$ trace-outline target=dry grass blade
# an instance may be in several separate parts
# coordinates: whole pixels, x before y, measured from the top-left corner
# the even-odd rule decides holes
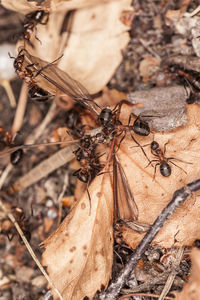
[[[31,256],[42,273],[57,296],[59,298],[57,299],[63,300],[63,299],[59,292],[51,280],[41,264],[37,258],[35,254],[27,240],[23,232],[18,224],[15,219],[13,215],[9,212],[8,212],[6,208],[3,204],[1,200],[0,201],[0,207],[8,218],[12,221],[18,232],[25,245]]]
[[[45,248],[43,255],[43,265],[47,266],[47,269],[50,277],[60,292],[64,299],[68,300],[72,299],[77,300],[87,297],[92,298],[96,291],[101,289],[102,285],[106,287],[111,276],[111,272],[113,257],[113,202],[112,198],[106,195],[112,195],[112,191],[110,177],[109,173],[104,173],[103,175],[97,176],[89,188],[91,200],[91,213],[87,192],[83,196],[78,202],[56,231],[44,242]]]
[[[15,181],[13,185],[9,187],[9,191],[12,193],[17,191],[18,192],[23,190],[31,185],[35,183],[55,170],[73,159],[74,157],[73,151],[76,149],[76,143],[75,142],[71,143],[66,147],[58,151],[54,154],[36,166],[27,173]],[[52,146],[52,143],[48,144]]]
[[[159,300],[161,300],[165,299],[166,296],[170,290],[176,276],[177,272],[176,270],[180,264],[183,257],[184,251],[184,247],[182,247],[178,249],[176,255],[177,253],[176,258],[176,259],[175,263],[173,267],[174,267],[174,271],[170,274],[166,282],[162,292],[159,298]]]

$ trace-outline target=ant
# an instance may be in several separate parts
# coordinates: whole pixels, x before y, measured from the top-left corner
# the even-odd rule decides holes
[[[29,230],[29,225],[24,212],[22,208],[17,206],[13,206],[12,208],[12,212],[14,216],[22,231],[28,242],[31,240],[31,233]],[[13,224],[4,220],[2,223],[2,233],[7,235],[7,236],[10,241],[12,240],[15,233],[14,229]],[[23,243],[20,237],[20,243]]]
[[[0,130],[0,151],[2,151],[7,147],[13,147],[20,144],[22,142],[17,143],[16,140],[17,134],[16,134],[13,136],[12,134],[1,127]],[[23,156],[23,151],[22,149],[18,149],[14,151],[13,151],[10,156],[10,161],[12,164],[13,165],[17,165],[21,160]]]
[[[48,23],[49,17],[49,13],[44,11],[45,10],[38,10],[36,11],[35,11],[26,15],[25,18],[23,26],[24,28],[23,36],[25,40],[30,41],[30,38],[32,31],[33,33],[34,27],[36,32],[36,28],[37,24],[45,25]],[[40,41],[37,37],[35,34],[35,38]]]
[[[112,110],[108,107],[102,110],[100,114],[99,113],[99,118],[100,122],[103,127],[103,132],[106,134],[111,134],[116,137],[120,136],[120,135],[124,134],[119,143],[118,148],[119,148],[126,135],[128,131],[134,141],[141,149],[146,158],[149,160],[143,148],[137,141],[134,136],[134,134],[136,134],[140,136],[147,136],[151,133],[150,128],[147,122],[143,120],[142,120],[141,116],[137,116],[133,113],[131,113],[129,117],[128,123],[127,125],[123,125],[119,119],[120,114],[123,103],[127,103],[126,99],[121,101],[116,105],[114,109]],[[130,124],[131,122],[134,117],[137,117],[136,118],[131,126]]]
[[[194,96],[200,92],[200,73],[196,71],[192,70],[187,70],[184,68],[176,64],[168,67],[172,73],[176,73],[174,74],[179,77],[180,80],[184,80],[190,88],[191,90],[191,94],[187,100],[187,103],[190,104],[194,103],[196,97]]]
[[[98,158],[95,153],[97,143],[94,143],[90,135],[85,135],[80,141],[80,145],[78,149],[74,151],[77,161],[79,161],[81,168],[76,171],[75,171],[73,175],[78,177],[77,178],[81,181],[86,183],[90,183],[93,178],[99,173],[102,168],[102,167],[99,163]]]
[[[176,158],[170,157],[165,157],[166,147],[167,143],[164,144],[164,151],[161,150],[158,142],[154,141],[152,141],[151,146],[151,153],[158,158],[154,160],[151,160],[151,164],[153,162],[157,162],[154,168],[154,177],[153,177],[155,180],[156,169],[159,164],[160,168],[160,172],[163,177],[169,177],[171,174],[171,168],[168,162],[169,162],[174,165],[180,169],[186,174],[187,174],[184,170],[173,162],[171,161],[174,160],[183,161]],[[189,164],[191,163],[186,162]],[[149,166],[150,162],[148,165]]]
[[[28,64],[23,71],[23,66],[25,58],[24,54],[22,54],[22,53],[27,50],[23,48],[24,49],[21,49],[16,58],[12,56],[9,53],[10,58],[12,58],[14,59],[14,63],[13,64],[17,74],[19,78],[23,80],[27,83],[30,88],[28,94],[29,97],[34,100],[41,101],[45,101],[49,99],[50,95],[50,94],[42,89],[43,88],[38,87],[34,79],[35,75],[34,77],[33,71],[29,68],[34,65],[32,64]]]

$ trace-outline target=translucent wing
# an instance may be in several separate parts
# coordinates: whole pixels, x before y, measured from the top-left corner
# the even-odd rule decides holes
[[[31,70],[36,72],[34,79],[36,83],[44,89],[51,93],[55,95],[56,93],[61,92],[68,95],[73,98],[73,100],[84,106],[98,116],[100,108],[94,101],[92,97],[89,93],[86,88],[82,86],[82,84],[72,78],[65,72],[58,68],[55,63],[58,59],[54,62],[50,63],[31,55],[25,50],[24,51],[25,61],[28,66]]]
[[[135,203],[133,195],[130,189],[126,175],[117,157],[116,152],[113,156],[113,192],[115,207],[115,220],[122,219],[126,221],[130,221],[137,220],[138,218],[138,209],[136,203]]]

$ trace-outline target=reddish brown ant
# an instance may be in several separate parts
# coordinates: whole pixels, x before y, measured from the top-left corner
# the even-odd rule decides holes
[[[17,134],[13,135],[9,132],[5,130],[2,128],[0,128],[0,151],[2,151],[7,147],[14,147],[19,144],[22,142],[17,142],[16,139]],[[23,150],[21,149],[16,149],[16,150],[12,152],[10,156],[10,160],[13,165],[17,165],[21,160],[23,156]]]
[[[48,23],[49,17],[49,13],[44,11],[45,10],[39,10],[32,12],[26,15],[25,18],[23,26],[24,28],[23,36],[25,40],[30,41],[30,37],[34,29],[35,29],[36,32],[36,28],[37,24],[45,25]],[[40,41],[37,37],[35,33],[35,38]]]
[[[14,60],[14,67],[19,78],[23,80],[27,83],[30,88],[28,94],[31,99],[39,101],[45,101],[49,99],[50,95],[49,93],[45,91],[37,85],[34,79],[35,76],[30,68],[33,64],[27,65],[23,70],[24,58],[25,60],[24,53],[22,52],[26,51],[25,49],[21,49],[16,58],[11,56],[9,53],[10,58],[13,58]]]
[[[106,134],[111,134],[116,137],[120,136],[120,135],[124,134],[119,143],[118,148],[119,148],[127,133],[128,132],[130,133],[131,137],[134,141],[141,149],[143,153],[149,162],[150,162],[143,148],[137,141],[134,136],[134,134],[136,134],[142,136],[148,136],[150,133],[150,128],[147,122],[143,120],[141,116],[136,116],[132,112],[129,117],[128,124],[126,125],[122,124],[119,118],[122,105],[127,102],[126,100],[122,100],[121,102],[117,104],[113,110],[112,110],[108,107],[102,110],[99,116],[100,123],[102,124],[103,128],[103,132]],[[136,117],[136,118],[131,126],[130,124],[131,122],[134,117]]]
[[[179,79],[179,80],[185,84],[186,83],[189,87],[191,91],[191,93],[188,99],[187,98],[187,103],[190,104],[194,103],[195,101],[196,96],[199,98],[198,94],[200,93],[200,73],[196,71],[192,70],[188,70],[182,66],[181,66],[177,64],[172,64],[174,65],[169,65],[169,68],[170,72],[175,74]]]
[[[28,242],[31,240],[31,234],[29,230],[29,225],[28,221],[25,216],[25,214],[22,208],[17,206],[13,206],[12,209],[12,213],[14,216],[16,221],[20,227],[22,231]],[[12,223],[6,219],[7,220],[2,221],[1,227],[2,227],[1,233],[6,234],[9,240],[13,240],[12,239],[16,232],[14,227]],[[20,237],[20,243],[23,243]]]

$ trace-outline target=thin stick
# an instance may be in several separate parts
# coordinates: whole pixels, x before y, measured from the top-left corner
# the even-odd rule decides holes
[[[69,176],[67,172],[64,177],[62,190],[59,196],[57,201],[59,206],[58,215],[58,219],[57,224],[58,226],[61,222],[62,212],[62,201],[61,201],[64,195],[68,185],[69,185]]]
[[[145,297],[149,297],[158,298],[159,296],[159,295],[148,293],[129,293],[131,294],[124,295],[117,299],[119,300],[126,299],[130,299],[130,297],[138,296]],[[175,298],[169,297],[165,297],[166,300],[172,300]]]
[[[147,249],[154,238],[161,229],[166,221],[170,217],[177,207],[178,207],[194,192],[198,191],[200,188],[200,179],[196,180],[191,183],[180,189],[175,192],[169,204],[164,208],[155,221],[150,229],[136,248],[134,254],[131,256],[129,261],[121,271],[116,279],[112,282],[110,286],[106,292],[101,293],[99,299],[104,300],[115,300],[119,294],[121,289],[127,281],[132,271],[136,266],[142,255]]]
[[[59,109],[57,109],[56,103],[53,101],[44,119],[40,125],[34,130],[33,134],[29,135],[26,140],[26,143],[29,144],[33,144],[44,132],[44,131],[47,126],[57,114],[59,111]]]
[[[28,88],[27,84],[24,82],[23,81],[22,87],[20,93],[17,109],[15,115],[15,117],[13,123],[12,129],[12,133],[15,133],[20,130],[23,123],[24,118],[24,114],[26,109],[27,100]]]
[[[58,151],[48,158],[37,165],[27,173],[15,181],[13,185],[11,186],[9,191],[12,193],[21,191],[25,189],[31,185],[35,183],[55,170],[73,159],[74,157],[73,151],[77,148],[76,144],[72,144]]]
[[[24,234],[19,225],[12,214],[11,213],[7,211],[6,207],[4,205],[0,199],[0,207],[6,215],[11,221],[14,225],[19,234],[23,241],[25,245],[31,256],[46,279],[51,287],[57,295],[58,296],[60,300],[64,300],[63,299],[61,295],[51,280],[41,264],[34,253]]]
[[[11,81],[7,80],[3,79],[5,80],[1,80],[1,84],[5,89],[10,102],[10,106],[13,108],[17,107],[16,106],[16,101],[15,97],[13,93],[13,91],[11,87],[10,82]]]

